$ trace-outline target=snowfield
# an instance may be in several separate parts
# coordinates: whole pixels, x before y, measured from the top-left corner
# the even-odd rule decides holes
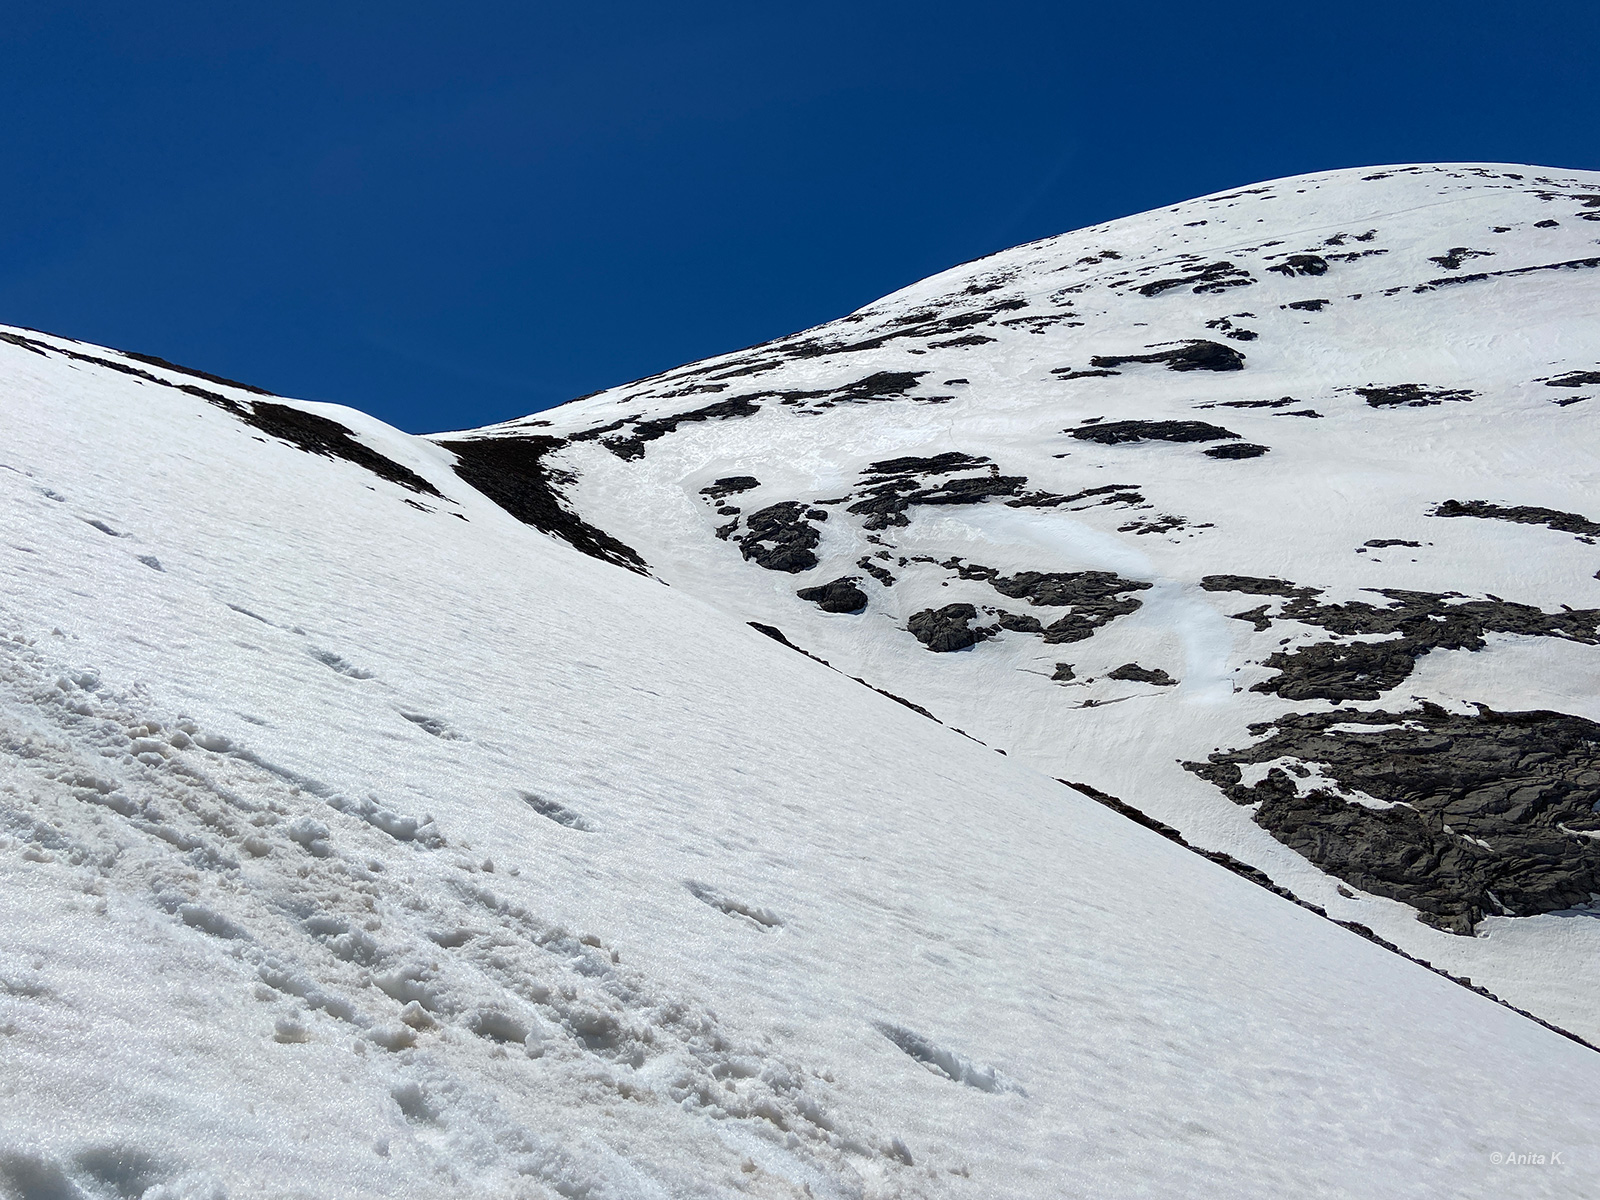
[[[1442,288],[1452,313],[1493,312],[1496,336],[1446,338],[1444,318],[1396,333],[1396,305],[1315,338],[1241,286],[1214,303],[1268,315],[1238,380],[1325,410],[1322,420],[1195,405],[1238,398],[1221,374],[1087,364],[1185,334],[1166,328],[1091,347],[1059,322],[941,350],[926,341],[989,335],[988,317],[905,344],[798,357],[727,390],[663,399],[675,376],[583,401],[516,428],[423,440],[338,406],[285,402],[156,362],[21,329],[0,329],[0,573],[0,1195],[21,1197],[470,1196],[583,1197],[1576,1196],[1600,1160],[1600,1053],[1217,864],[1055,777],[1109,793],[1312,902],[1592,1040],[1595,919],[1585,911],[1483,918],[1472,937],[1421,924],[1402,901],[1352,892],[1251,822],[1249,809],[1173,761],[1251,744],[1247,724],[1336,707],[1252,691],[1270,635],[1228,615],[1266,600],[1311,617],[1373,585],[1499,596],[1555,613],[1599,602],[1586,536],[1508,520],[1427,517],[1446,498],[1584,511],[1587,405],[1550,403],[1523,360],[1595,361],[1593,317],[1568,292],[1500,298]],[[1400,688],[1466,713],[1468,698],[1594,717],[1594,647],[1566,634],[1491,633],[1483,651],[1433,649]],[[1093,570],[1144,585],[1066,607],[1091,621],[1136,598],[1075,643],[1009,629],[933,654],[906,627],[933,604],[997,604],[992,579]],[[920,501],[875,530],[841,503],[871,462],[946,453],[992,458],[966,475],[1027,481],[962,502]],[[1185,229],[1183,206],[974,263],[885,301],[870,320],[888,323],[1007,270],[1018,274]],[[1094,418],[1214,421],[1272,450],[1258,459],[1207,459],[1200,443],[1099,443],[1058,433]],[[1380,408],[1304,384],[1305,361],[1328,362],[1326,380],[1472,389],[1473,401]],[[855,382],[936,357],[943,403],[840,395]],[[1206,592],[1199,577],[1231,571],[1327,590],[1320,599]],[[1355,223],[1364,191],[1337,176],[1296,229]],[[1098,487],[1097,475],[1149,500],[1007,508],[1004,499]],[[793,593],[851,573],[869,599],[865,613],[827,612]],[[1326,739],[1412,735],[1375,723],[1390,699],[1344,705]],[[689,422],[659,419],[759,391],[833,392]],[[1489,199],[1561,216],[1562,255],[1600,228],[1512,188]],[[1412,358],[1356,379],[1340,356],[1379,336]],[[1462,207],[1382,190],[1380,202],[1448,230]],[[547,436],[515,471],[460,443]],[[1413,564],[1360,544],[1379,536],[1435,543]],[[747,538],[759,509],[795,501],[771,539]],[[1192,525],[1147,535],[1117,528],[1165,512]],[[943,475],[877,494],[950,496]],[[1180,681],[1104,680],[1128,661]],[[818,560],[797,572],[760,566],[787,548]],[[893,585],[850,565],[885,548]],[[708,500],[701,489],[737,475],[760,482]],[[1054,367],[1125,372],[1062,382]],[[1544,1165],[1506,1165],[1495,1155],[1559,1155]],[[1069,658],[1086,687],[1049,678]],[[769,625],[832,668],[751,627]]]
[[[578,514],[632,548],[656,576],[739,617],[779,628],[794,644],[1053,776],[1087,783],[1266,873],[1280,887],[1600,1044],[1600,926],[1588,904],[1600,888],[1600,504],[1600,175],[1530,167],[1445,164],[1331,172],[1262,184],[1055,237],[951,269],[825,326],[598,394],[526,420],[440,440],[549,438],[545,467],[576,477],[565,489]],[[1333,708],[1394,715],[1395,736],[1367,751],[1315,741],[1266,767],[1244,766],[1241,786],[1182,767],[1261,744],[1265,723]],[[1561,736],[1535,721],[1495,764],[1477,761],[1506,727],[1471,726],[1479,706],[1569,718]],[[832,612],[798,592],[852,580],[861,608]],[[1391,818],[1361,818],[1359,797],[1387,779]],[[1448,712],[1427,735],[1413,719],[1426,701]],[[1093,596],[1096,571],[1125,587],[1109,601]]]

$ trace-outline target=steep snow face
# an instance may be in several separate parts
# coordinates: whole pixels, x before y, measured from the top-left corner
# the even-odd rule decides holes
[[[1277,883],[1590,1038],[1600,1038],[1600,926],[1587,907],[1600,886],[1600,626],[1596,430],[1600,397],[1600,175],[1523,167],[1443,165],[1315,174],[1216,195],[1014,249],[930,278],[838,321],[469,436],[508,445],[537,435],[546,468],[569,473],[568,503],[583,520],[630,546],[657,577],[734,615],[778,628],[796,645],[1052,775],[1089,783],[1264,871]]]
[[[781,645],[680,588],[584,555],[513,520],[503,503],[624,564],[634,551],[550,510],[552,471],[480,476],[496,502],[460,481],[483,464],[333,406],[286,403],[106,349],[0,330],[0,577],[0,1194],[19,1197],[418,1196],[698,1196],[1567,1195],[1600,1154],[1600,1055],[1204,860],[1010,755],[1004,757]],[[1203,599],[1167,583],[1099,596],[1183,615],[1213,637]],[[1113,535],[1072,534],[1132,579]],[[1002,646],[992,638],[968,655],[917,653],[912,662],[970,662]],[[1505,1154],[1547,1157],[1541,1168],[1497,1165]],[[697,513],[699,476],[672,503]],[[773,488],[776,459],[751,466]]]

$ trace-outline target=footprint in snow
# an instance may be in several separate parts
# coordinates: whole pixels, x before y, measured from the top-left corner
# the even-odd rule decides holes
[[[689,880],[684,883],[691,895],[716,910],[726,915],[751,922],[759,928],[766,930],[782,927],[784,923],[780,917],[769,909],[752,905],[736,899],[700,882]]]
[[[435,737],[445,740],[464,740],[463,736],[452,729],[441,719],[417,713],[402,710],[400,715],[426,732]]]
[[[533,810],[546,818],[566,827],[583,832],[594,832],[594,827],[585,817],[558,802],[527,791],[521,791],[520,796]]]
[[[979,1066],[960,1054],[938,1045],[928,1038],[904,1027],[885,1022],[875,1022],[873,1026],[900,1050],[932,1072],[952,1081],[990,1093],[1013,1092],[1026,1095],[1025,1090],[999,1073],[991,1066]]]
[[[375,672],[355,666],[337,654],[329,651],[308,647],[308,652],[312,658],[338,673],[354,679],[365,680],[374,678]]]

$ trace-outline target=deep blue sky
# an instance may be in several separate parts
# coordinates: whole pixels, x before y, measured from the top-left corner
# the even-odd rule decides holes
[[[1433,160],[1493,160],[1600,169],[1600,7],[1593,3],[1069,3],[813,3],[661,4],[193,3],[12,5],[0,34],[0,320],[159,355],[300,397],[349,403],[413,431],[464,427],[523,414],[614,383],[816,324],[949,265],[1020,242],[1234,185],[1326,167]]]

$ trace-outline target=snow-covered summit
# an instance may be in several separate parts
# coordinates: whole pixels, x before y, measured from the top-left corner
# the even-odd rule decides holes
[[[1420,651],[1402,690],[1436,698],[1441,710],[1379,721],[1394,695],[1354,702],[1322,740],[1400,736],[1423,762],[1466,699],[1584,716],[1586,594],[1566,584],[1587,533],[1489,518],[1473,502],[1583,511],[1567,492],[1587,406],[1536,380],[1586,369],[1572,295],[1522,294],[1495,304],[1510,349],[1473,349],[1487,316],[1458,321],[1460,374],[1429,359],[1437,298],[1593,277],[1578,267],[1381,298],[1414,318],[1388,370],[1348,371],[1335,338],[1326,378],[1304,371],[1355,285],[1315,312],[1274,307],[1386,260],[1325,245],[1323,275],[1281,274],[1240,248],[1173,270],[1140,263],[1121,223],[977,263],[824,329],[482,433],[415,439],[349,409],[284,400],[170,364],[17,328],[0,329],[0,513],[0,1194],[23,1197],[410,1196],[1571,1196],[1600,1155],[1600,1054],[1362,935],[1359,924],[1415,948],[1580,1035],[1588,917],[1482,917],[1472,939],[1415,923],[1406,904],[1337,888],[1178,756],[1239,787],[1281,778],[1209,753],[1260,746],[1247,721],[1279,721],[1284,779],[1299,778],[1310,737],[1282,717],[1322,718],[1329,703],[1249,691],[1268,645],[1377,639],[1314,624],[1366,586],[1459,591],[1491,608],[1420,614],[1404,630],[1521,619],[1535,631],[1485,632],[1486,651]],[[1494,251],[1583,224],[1591,180],[1536,185],[1532,174],[1494,200],[1530,211]],[[1362,183],[1398,213],[1430,187],[1501,187],[1463,170]],[[1073,435],[1120,421],[1202,423],[1242,436],[1198,441]],[[1472,390],[1472,399],[1379,404],[1337,387]],[[1241,597],[1198,581],[1226,573],[1285,582]],[[1498,535],[1521,556],[1522,588],[1501,580]],[[1403,508],[1406,496],[1465,506],[1456,519]],[[1204,455],[1244,440],[1271,448],[1254,458]],[[1563,757],[1534,749],[1527,770],[1567,770]],[[1396,558],[1377,536],[1436,543]],[[1127,223],[1160,230],[1200,208]]]

